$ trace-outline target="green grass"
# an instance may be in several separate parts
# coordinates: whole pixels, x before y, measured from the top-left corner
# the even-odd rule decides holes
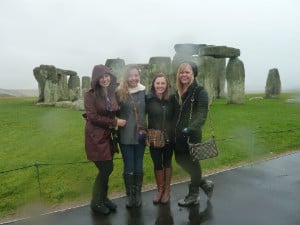
[[[97,171],[92,163],[87,163],[84,148],[83,136],[84,128],[84,122],[81,117],[81,112],[63,108],[35,106],[36,98],[16,98],[1,96],[0,101],[0,177],[1,181],[0,190],[0,217],[17,213],[20,208],[28,203],[41,200],[49,207],[56,205],[79,202],[89,202],[92,186]],[[216,99],[211,107],[211,116],[219,150],[219,157],[201,162],[205,174],[212,171],[248,162],[255,161],[300,148],[300,104],[286,104],[284,99],[291,98],[292,94],[282,94],[280,99],[268,99],[253,101],[248,101],[249,97],[264,95],[255,94],[246,96],[245,105],[227,105],[225,99]],[[124,187],[122,179],[123,164],[119,153],[114,160],[115,168],[110,180],[110,194],[124,193]],[[145,177],[143,186],[148,187],[154,183],[153,168],[149,153],[147,148],[144,162]],[[174,162],[174,171],[173,182],[187,178],[187,174]],[[211,133],[208,120],[204,128],[204,139],[209,137]],[[39,190],[38,174],[40,179],[41,198]],[[25,169],[13,170],[24,167],[29,167]],[[1,173],[5,171],[11,172]]]

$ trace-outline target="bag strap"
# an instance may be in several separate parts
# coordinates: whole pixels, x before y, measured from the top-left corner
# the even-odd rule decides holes
[[[132,95],[130,94],[129,93],[131,103],[133,107],[133,111],[135,116],[136,124],[136,130],[138,130],[139,126],[138,117],[138,113],[136,105],[134,101],[134,99]]]
[[[211,132],[211,135],[214,139],[215,135],[213,125],[212,119],[211,116],[210,108],[208,105],[208,112],[207,116],[209,121],[209,124]],[[192,115],[193,106],[194,98],[195,91],[194,92],[191,99],[190,115],[189,120],[189,124],[191,123]],[[188,138],[188,143],[189,141],[189,136]],[[196,86],[195,90],[196,88],[197,88]]]

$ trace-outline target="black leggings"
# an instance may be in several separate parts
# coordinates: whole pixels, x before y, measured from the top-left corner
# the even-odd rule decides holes
[[[166,147],[160,148],[156,148],[150,147],[150,152],[151,156],[154,166],[154,170],[161,170],[165,168],[171,168],[171,164],[173,153],[172,148],[168,145],[164,146]]]
[[[100,192],[105,195],[107,194],[108,185],[109,177],[113,170],[113,161],[111,160],[107,160],[109,161],[94,161],[94,163],[98,169],[98,173],[95,180],[94,184],[93,195],[97,195]]]
[[[191,181],[191,186],[200,186],[202,185],[204,181],[202,179],[202,172],[200,162],[196,160],[197,161],[193,161],[188,151],[180,152],[175,151],[175,159],[178,164],[190,175]]]

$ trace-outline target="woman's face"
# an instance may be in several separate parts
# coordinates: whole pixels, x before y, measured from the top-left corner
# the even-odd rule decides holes
[[[157,77],[154,82],[154,86],[155,94],[157,95],[161,95],[166,91],[167,87],[167,82],[165,78],[163,77]]]
[[[179,73],[179,79],[181,84],[186,85],[190,84],[192,80],[193,76],[193,71],[191,66],[189,65],[187,65],[181,69]]]
[[[137,87],[137,86],[140,81],[140,75],[138,70],[134,68],[135,69],[130,70],[129,73],[128,80],[127,78],[128,85],[130,88],[134,88]]]
[[[105,74],[101,76],[99,80],[99,85],[102,87],[108,87],[110,85],[111,79],[111,78],[109,74]]]

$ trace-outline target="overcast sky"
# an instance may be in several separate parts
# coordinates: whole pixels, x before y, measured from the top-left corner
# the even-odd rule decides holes
[[[175,53],[174,45],[185,43],[223,45],[240,49],[241,53],[240,59],[244,62],[246,80],[245,84],[246,90],[264,90],[269,69],[278,68],[283,90],[294,89],[300,89],[300,0],[294,0],[169,0],[0,0],[0,6],[0,89],[35,89],[39,87],[33,75],[32,69],[42,64],[54,65],[58,68],[76,71],[80,77],[90,75],[94,64],[104,64],[107,58],[122,58],[127,63],[148,63],[149,58],[155,56],[165,56],[173,58]]]

